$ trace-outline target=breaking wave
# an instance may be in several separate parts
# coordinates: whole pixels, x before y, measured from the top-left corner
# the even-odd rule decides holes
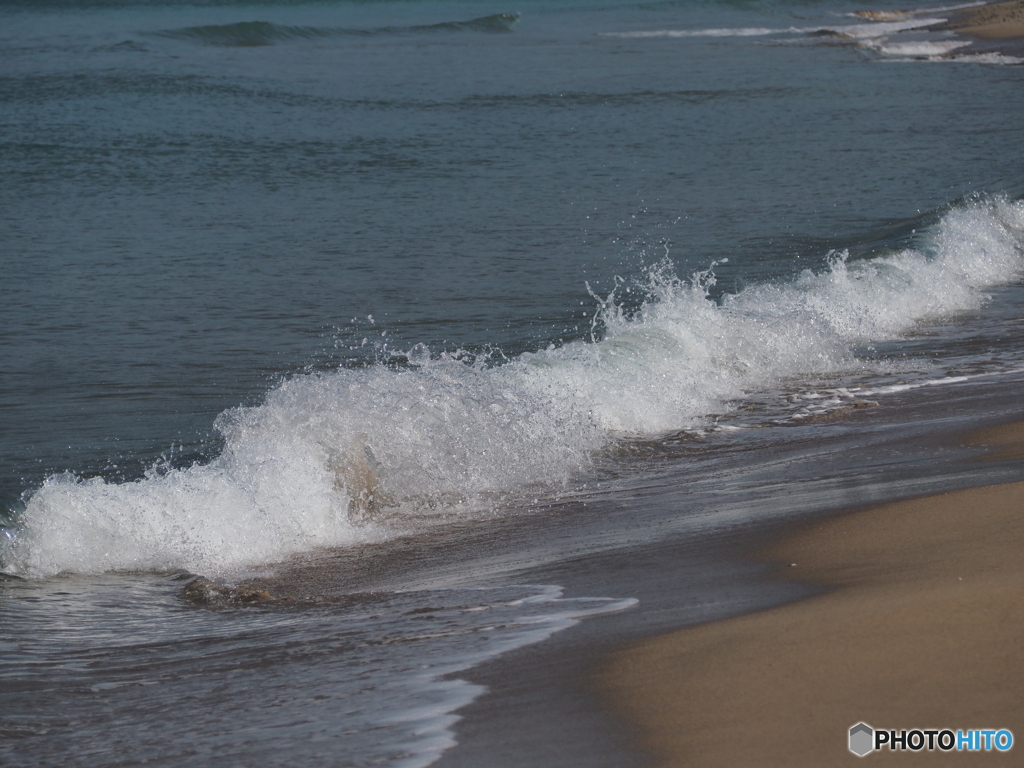
[[[711,414],[726,412],[749,395],[799,377],[846,371],[865,362],[854,358],[857,345],[905,336],[921,323],[982,306],[987,288],[1018,279],[1024,274],[1024,202],[1001,199],[976,199],[950,209],[915,247],[857,261],[834,251],[822,271],[807,270],[789,282],[758,284],[714,302],[708,294],[715,282],[713,268],[684,280],[666,260],[647,275],[647,301],[634,312],[624,310],[615,293],[601,298],[593,338],[524,354],[501,364],[417,347],[407,352],[408,364],[400,368],[383,364],[298,376],[273,389],[260,406],[228,410],[216,420],[225,446],[213,462],[182,469],[154,467],[143,480],[119,483],[67,474],[54,476],[29,495],[2,560],[8,574],[43,576],[64,571],[153,570],[181,568],[208,573],[279,560],[302,550],[382,539],[407,531],[421,519],[495,508],[497,500],[572,481],[592,463],[595,452],[626,436],[655,434],[702,426]]]

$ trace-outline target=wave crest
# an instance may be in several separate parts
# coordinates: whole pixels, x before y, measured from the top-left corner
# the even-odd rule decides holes
[[[226,411],[215,423],[226,439],[222,453],[210,463],[182,469],[155,468],[142,480],[121,484],[67,474],[52,477],[30,495],[2,561],[8,574],[44,576],[61,572],[183,568],[208,573],[277,560],[313,547],[338,546],[394,536],[416,526],[424,516],[446,516],[493,508],[498,498],[570,481],[588,467],[597,451],[626,435],[649,435],[697,427],[750,396],[801,376],[840,372],[865,363],[854,358],[857,345],[906,336],[920,324],[983,305],[986,288],[1018,279],[1024,274],[1024,202],[979,198],[947,211],[919,246],[860,261],[834,251],[822,272],[807,270],[790,282],[756,285],[716,302],[708,296],[715,280],[712,268],[683,280],[666,260],[648,273],[647,300],[632,312],[613,293],[601,299],[592,339],[524,354],[498,366],[415,347],[401,370],[384,364],[294,377],[268,394],[263,405]]]

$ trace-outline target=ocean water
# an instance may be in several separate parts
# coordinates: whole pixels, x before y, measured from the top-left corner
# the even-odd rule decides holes
[[[891,453],[860,468],[843,461],[919,412],[936,429],[1013,416],[1024,368],[1024,68],[1012,54],[927,28],[953,11],[939,6],[840,2],[212,2],[5,0],[0,6],[0,757],[20,765],[218,762],[320,765],[430,765],[456,742],[457,711],[482,693],[459,674],[594,615],[643,611],[626,583],[586,596],[528,580],[528,565],[624,547],[895,490],[872,473],[904,465],[902,493],[970,480]],[[803,483],[786,504],[764,494]]]

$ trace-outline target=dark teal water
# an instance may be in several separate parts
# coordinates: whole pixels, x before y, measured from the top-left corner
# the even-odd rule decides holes
[[[9,500],[55,471],[136,473],[174,444],[189,454],[210,439],[213,416],[230,406],[257,401],[282,375],[375,357],[357,346],[364,337],[399,351],[421,342],[438,349],[499,347],[508,355],[586,336],[594,309],[584,281],[607,293],[615,276],[636,277],[668,247],[681,276],[728,256],[716,270],[724,290],[821,266],[829,248],[875,249],[908,234],[917,220],[973,192],[1022,194],[1018,67],[894,62],[821,37],[620,38],[601,35],[627,31],[844,25],[854,5],[530,4],[517,9],[484,3],[216,5],[5,4],[2,55],[3,356],[0,398],[4,414],[2,488]],[[516,12],[519,21],[448,27],[444,24]],[[276,31],[250,41],[241,25],[257,21]]]
[[[296,554],[432,534],[437,526],[492,520],[609,482],[641,483],[653,465],[689,471],[695,454],[672,447],[704,436],[741,450],[758,428],[799,425],[800,439],[851,405],[891,404],[922,388],[948,384],[969,399],[971,382],[1015,381],[1023,366],[1020,281],[1024,271],[1024,66],[938,33],[905,28],[949,13],[928,11],[888,26],[851,16],[855,3],[525,2],[346,3],[3,2],[0,13],[0,494],[7,544],[0,558],[6,572],[40,580],[68,571],[104,580],[82,603],[95,606],[118,579],[105,571],[192,572],[230,580]],[[2,673],[17,680],[24,657],[11,640]],[[144,575],[144,588],[175,596],[178,583]],[[96,607],[82,626],[107,621]],[[113,761],[99,746],[89,764]]]

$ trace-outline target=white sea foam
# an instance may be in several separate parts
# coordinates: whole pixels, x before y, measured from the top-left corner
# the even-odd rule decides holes
[[[630,38],[677,38],[700,37],[751,37],[775,35],[800,35],[830,33],[848,38],[859,39],[875,38],[903,31],[930,26],[945,21],[941,18],[914,18],[892,21],[884,21],[861,24],[847,24],[827,26],[772,28],[725,28],[644,30],[601,33],[603,37]]]
[[[825,32],[830,31],[843,36],[856,39],[865,39],[876,38],[942,23],[946,20],[942,18],[915,18],[905,20],[886,22],[873,22],[864,24],[842,25],[822,28],[818,31]]]
[[[917,58],[945,57],[953,51],[971,45],[970,41],[922,41],[898,43],[892,43],[885,41],[868,41],[865,46],[871,48],[884,55]]]
[[[486,629],[467,621],[461,634],[487,637],[489,642],[481,648],[464,648],[456,641],[446,660],[439,663],[419,664],[420,671],[410,679],[401,681],[401,686],[410,688],[404,698],[388,697],[390,703],[401,700],[401,709],[387,719],[377,728],[385,731],[381,736],[392,737],[391,731],[411,731],[411,738],[401,744],[409,756],[396,764],[404,768],[424,768],[437,760],[442,753],[457,743],[452,726],[461,718],[454,713],[476,699],[485,689],[455,676],[492,658],[526,646],[541,642],[555,633],[576,625],[582,618],[628,610],[639,603],[635,598],[564,598],[561,587],[546,586],[538,593],[514,601],[478,606],[486,615],[480,623],[486,622]],[[417,649],[418,658],[424,659],[423,650]]]
[[[752,392],[765,391],[795,377],[842,371],[854,367],[856,345],[900,337],[924,322],[983,305],[986,288],[1019,278],[1024,272],[1024,203],[981,199],[950,210],[932,230],[926,245],[867,260],[850,260],[845,253],[831,253],[828,269],[805,272],[789,283],[756,285],[716,303],[708,299],[712,272],[680,280],[666,262],[650,272],[648,301],[630,317],[608,296],[602,309],[604,338],[525,354],[501,366],[469,365],[450,355],[432,356],[423,347],[410,352],[411,365],[401,371],[385,365],[295,377],[268,394],[262,406],[229,410],[216,421],[226,441],[222,454],[208,465],[154,472],[142,480],[121,484],[66,475],[52,477],[28,499],[19,530],[4,556],[5,570],[32,577],[68,571],[184,568],[208,573],[276,560],[313,547],[344,545],[396,535],[425,514],[457,514],[489,507],[500,495],[521,493],[535,483],[550,485],[569,481],[587,467],[595,451],[624,435],[643,435],[699,427],[709,414],[724,412]]]

